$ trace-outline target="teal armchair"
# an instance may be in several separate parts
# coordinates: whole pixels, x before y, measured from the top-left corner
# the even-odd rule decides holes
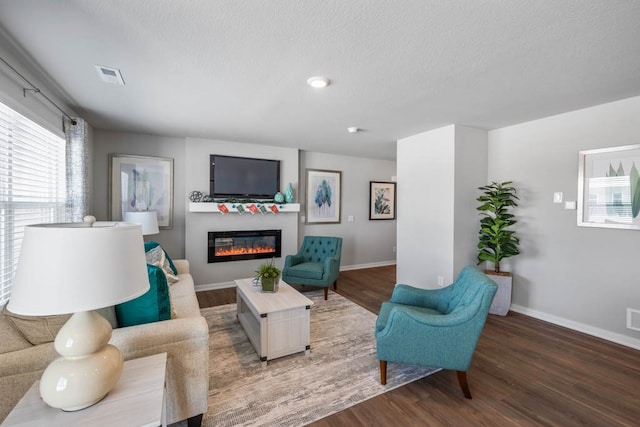
[[[327,300],[329,286],[333,284],[335,290],[337,287],[337,280],[339,273],[342,242],[342,238],[336,237],[310,236],[305,236],[301,247],[297,254],[293,255],[287,255],[285,259],[285,264],[282,273],[282,279],[289,284],[306,285],[324,287],[324,299]]]
[[[492,280],[472,266],[467,266],[459,274],[452,285],[438,289],[422,289],[400,284],[395,287],[390,301],[382,304],[376,324],[377,357],[380,362],[381,383],[386,384],[387,362],[410,364],[456,370],[459,383],[465,396],[470,399],[471,395],[466,376],[479,338],[485,323],[491,303],[497,290],[497,286]]]

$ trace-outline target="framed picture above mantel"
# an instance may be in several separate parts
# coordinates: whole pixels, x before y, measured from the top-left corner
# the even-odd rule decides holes
[[[122,154],[109,154],[109,213],[111,221],[121,221],[126,211],[155,211],[157,215],[159,229],[172,229],[173,201],[173,159],[169,158],[153,157]]]
[[[579,152],[578,214],[578,225],[581,226],[640,230],[640,144],[581,151]]]

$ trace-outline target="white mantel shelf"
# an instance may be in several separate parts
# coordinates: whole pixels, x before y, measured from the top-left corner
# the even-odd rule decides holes
[[[253,215],[249,208],[250,205],[255,204],[257,207],[264,206],[267,211],[264,215],[273,214],[271,208],[274,204],[277,208],[279,213],[300,212],[300,204],[296,203],[285,203],[281,204],[270,202],[240,203],[235,203],[227,202],[223,203],[211,202],[189,202],[189,212],[212,213],[222,213],[219,209],[218,204],[224,204],[229,211],[229,213],[239,213],[236,205],[242,205],[244,210],[243,214]]]

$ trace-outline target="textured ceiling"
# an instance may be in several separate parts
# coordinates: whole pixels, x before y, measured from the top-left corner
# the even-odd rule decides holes
[[[453,123],[489,130],[640,94],[640,1],[590,0],[399,0],[391,1],[333,0],[312,1],[286,0],[253,1],[249,0],[56,0],[0,0],[0,24],[12,40],[64,90],[68,103],[96,128],[173,136],[202,137],[300,148],[306,150],[379,158],[395,158],[395,140]],[[97,64],[121,69],[126,86],[102,83],[93,65]],[[333,83],[322,91],[306,86],[307,77],[325,74]],[[351,125],[364,130],[356,135],[346,132]]]

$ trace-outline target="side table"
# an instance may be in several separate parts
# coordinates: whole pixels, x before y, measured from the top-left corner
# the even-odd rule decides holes
[[[163,353],[151,356],[125,361],[122,375],[114,388],[99,402],[90,407],[78,411],[68,412],[49,407],[40,397],[39,388],[39,381],[36,381],[3,422],[1,427],[26,426],[66,427],[73,426],[114,426],[149,427],[166,426],[165,399],[165,378],[167,354]]]

